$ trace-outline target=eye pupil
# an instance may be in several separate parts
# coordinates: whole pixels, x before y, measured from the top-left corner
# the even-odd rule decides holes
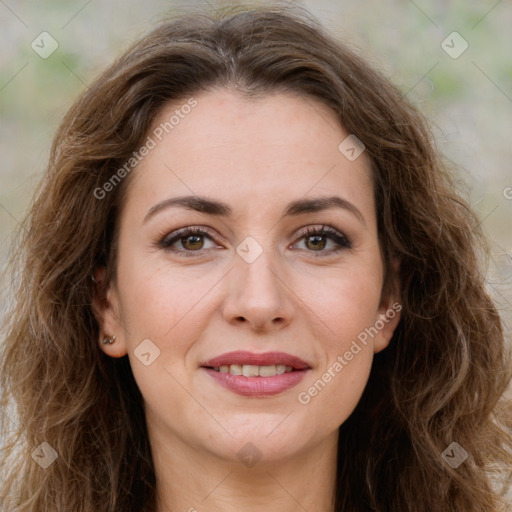
[[[202,235],[190,235],[188,236],[183,238],[182,240],[182,244],[183,248],[188,249],[201,249],[203,244]],[[187,246],[187,243],[191,240],[193,241],[191,242],[192,246]]]
[[[306,240],[306,245],[308,245],[308,249],[309,248],[319,249],[318,248],[322,249],[325,247],[326,243],[325,236],[323,235],[310,235]],[[308,242],[310,241],[313,240],[313,244],[312,247],[309,247]]]

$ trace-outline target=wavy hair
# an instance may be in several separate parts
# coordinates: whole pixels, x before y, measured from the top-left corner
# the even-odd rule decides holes
[[[511,359],[497,307],[486,291],[483,264],[489,250],[475,214],[456,190],[452,169],[438,151],[428,122],[399,89],[301,7],[269,6],[245,5],[208,11],[192,11],[167,19],[131,47],[94,81],[67,112],[53,140],[48,166],[24,222],[11,262],[13,303],[5,322],[0,369],[3,447],[0,492],[1,509],[10,512],[134,512],[155,510],[156,482],[144,416],[143,402],[127,358],[108,358],[98,346],[99,328],[91,307],[97,285],[90,276],[95,268],[106,265],[108,279],[115,279],[118,220],[131,174],[101,200],[96,193],[143,143],[153,120],[165,105],[221,86],[250,97],[282,91],[322,101],[336,114],[342,127],[362,140],[371,163],[379,236],[386,269],[386,287],[397,274],[403,315],[388,348],[375,356],[368,384],[354,412],[340,427],[335,512],[497,512],[506,507],[498,486],[512,466],[512,405],[505,392],[511,378]],[[469,454],[467,460],[455,469],[441,455],[455,441]],[[46,470],[36,463],[37,447],[45,440],[59,456]],[[401,262],[397,270],[389,263],[396,259]]]

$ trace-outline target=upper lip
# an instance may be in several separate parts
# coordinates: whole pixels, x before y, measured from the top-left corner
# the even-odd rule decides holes
[[[307,363],[298,357],[284,352],[277,352],[255,353],[247,351],[232,351],[218,356],[201,364],[202,367],[218,368],[218,367],[232,364],[245,365],[267,366],[279,364],[289,366],[297,370],[303,370],[311,368]]]

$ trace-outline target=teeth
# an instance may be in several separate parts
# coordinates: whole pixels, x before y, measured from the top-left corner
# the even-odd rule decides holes
[[[286,369],[286,366],[284,365],[276,365],[276,370],[277,374],[281,374],[285,373]]]
[[[230,373],[233,375],[243,375],[243,369],[242,365],[232,364],[234,365],[226,366],[227,370],[226,373]]]
[[[277,375],[279,375],[293,371],[293,367],[284,365],[268,365],[264,366],[250,365],[243,365],[233,364],[231,365],[223,365],[213,369],[216,371],[223,373],[229,373],[233,375],[242,375],[246,377],[271,377]]]
[[[271,377],[276,375],[277,373],[276,366],[274,365],[271,365],[267,366],[260,366],[259,369],[259,376],[262,377]]]
[[[243,376],[248,377],[255,377],[259,376],[259,367],[254,365],[244,365],[243,364],[242,369]]]

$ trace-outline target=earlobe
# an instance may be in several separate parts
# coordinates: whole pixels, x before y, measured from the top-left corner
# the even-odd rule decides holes
[[[112,283],[106,283],[106,271],[105,267],[97,267],[94,272],[94,276],[93,280],[95,284],[92,305],[92,310],[99,326],[99,336],[98,343],[102,351],[111,357],[122,357],[127,354],[126,343],[122,321],[119,314],[119,303],[116,290]]]
[[[111,337],[107,336],[103,337],[100,346],[103,352],[109,356],[115,358],[124,357],[127,353],[126,348],[123,342],[117,341],[117,336],[115,335]]]

